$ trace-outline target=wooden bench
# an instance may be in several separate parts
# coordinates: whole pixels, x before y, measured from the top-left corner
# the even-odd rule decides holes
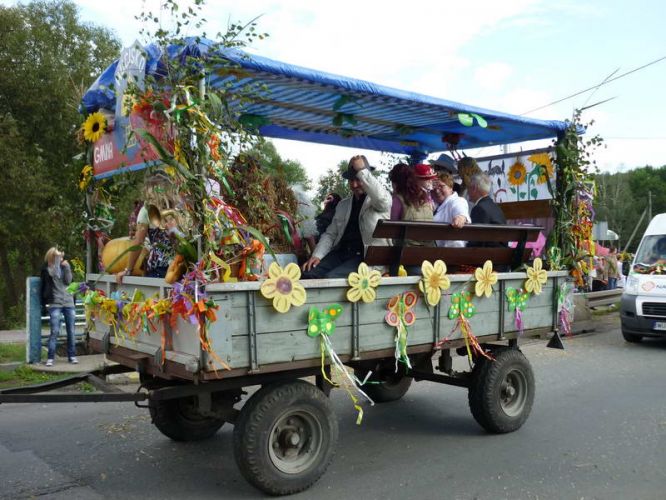
[[[458,229],[446,223],[380,220],[377,225],[373,234],[374,238],[387,238],[393,240],[393,246],[369,246],[364,261],[369,265],[420,265],[425,260],[433,261],[441,259],[449,266],[482,266],[486,260],[491,260],[496,270],[504,266],[514,270],[529,259],[532,250],[525,248],[526,242],[535,241],[542,228],[537,226],[470,224]],[[436,240],[460,240],[472,242],[491,242],[500,243],[517,242],[516,248],[511,248],[507,246],[450,248],[433,246],[404,246],[404,240],[411,240],[432,243]]]

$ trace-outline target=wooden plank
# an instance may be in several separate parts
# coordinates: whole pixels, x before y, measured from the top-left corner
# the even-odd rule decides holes
[[[532,200],[528,201],[523,201],[498,203],[498,205],[504,214],[507,220],[518,219],[524,219],[545,218],[552,217],[552,209],[550,200]]]
[[[456,248],[434,247],[402,247],[372,246],[367,249],[364,261],[369,265],[388,265],[396,263],[406,265],[420,265],[425,260],[433,261],[440,259],[450,266],[457,265],[482,266],[486,260],[491,260],[496,267],[502,265],[510,265],[513,261],[515,249],[506,247],[476,247]],[[524,249],[522,262],[528,261],[531,249]]]
[[[537,226],[513,225],[469,224],[460,229],[454,228],[449,224],[432,222],[379,220],[373,234],[373,238],[401,239],[405,230],[404,238],[420,241],[446,240],[483,241],[491,242],[528,241],[535,241],[542,228]]]

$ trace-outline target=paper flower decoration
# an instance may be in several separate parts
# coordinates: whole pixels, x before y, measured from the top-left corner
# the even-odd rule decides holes
[[[362,299],[366,304],[375,300],[376,296],[375,288],[379,285],[381,278],[381,273],[376,270],[371,270],[363,261],[358,268],[358,272],[351,272],[348,277],[347,281],[351,287],[347,292],[347,299],[351,302],[357,302]]]
[[[477,268],[474,273],[477,281],[475,285],[475,294],[480,297],[484,295],[489,298],[492,293],[492,286],[498,281],[497,273],[493,271],[492,262],[488,260],[484,263],[483,268]]]
[[[442,260],[438,260],[433,264],[428,261],[424,261],[421,268],[423,277],[419,283],[419,289],[424,295],[428,304],[435,307],[441,300],[442,291],[450,288],[450,280],[446,275],[447,269],[446,265]]]
[[[95,142],[104,134],[106,127],[106,121],[104,115],[99,111],[91,114],[87,117],[83,125],[83,134],[86,141]]]
[[[326,335],[331,335],[335,329],[335,321],[342,311],[342,307],[338,304],[332,304],[321,311],[314,307],[310,307],[308,318],[308,329],[307,334],[311,337],[316,337],[323,334]]]
[[[392,297],[388,303],[385,320],[389,325],[397,328],[395,340],[396,373],[398,368],[397,363],[401,360],[407,367],[411,368],[411,364],[407,352],[407,326],[413,325],[416,319],[415,313],[412,309],[418,301],[418,296],[413,292],[406,292],[403,294],[399,294]]]
[[[507,302],[509,311],[512,312],[517,310],[520,311],[524,311],[527,304],[529,298],[529,294],[521,289],[517,290],[511,287],[509,287],[506,291]]]
[[[306,300],[306,292],[304,288],[298,281],[301,275],[299,267],[295,263],[290,263],[283,270],[275,261],[270,265],[268,273],[269,277],[263,282],[260,289],[261,293],[266,299],[273,299],[273,306],[278,312],[283,313],[288,312],[291,306],[302,306]]]
[[[464,318],[471,318],[475,313],[476,309],[472,301],[471,293],[465,290],[464,292],[454,293],[451,299],[451,305],[448,314],[449,319]]]
[[[542,292],[542,287],[547,281],[547,272],[542,269],[542,261],[539,257],[534,260],[533,266],[527,268],[527,275],[528,277],[525,283],[525,287],[526,291],[537,295]]]

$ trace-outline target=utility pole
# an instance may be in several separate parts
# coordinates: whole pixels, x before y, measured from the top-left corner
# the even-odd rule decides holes
[[[648,221],[651,221],[652,219],[652,202],[651,191],[648,191]]]

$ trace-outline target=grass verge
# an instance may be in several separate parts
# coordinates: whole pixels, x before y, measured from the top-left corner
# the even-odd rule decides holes
[[[22,386],[43,383],[61,379],[70,376],[71,374],[58,373],[42,372],[33,370],[29,365],[22,365],[11,371],[0,371],[0,388],[4,388]]]
[[[21,362],[26,359],[25,343],[0,343],[0,363]]]

